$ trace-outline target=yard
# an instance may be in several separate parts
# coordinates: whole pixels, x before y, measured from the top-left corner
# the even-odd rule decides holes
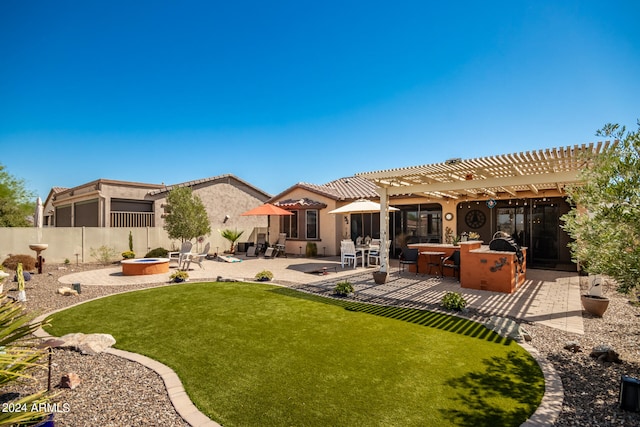
[[[116,347],[146,355],[171,367],[181,379],[189,395],[198,408],[214,420],[226,426],[264,425],[397,425],[518,426],[536,410],[544,391],[543,376],[535,360],[519,346],[470,321],[420,310],[384,307],[319,297],[272,285],[224,282],[220,283],[197,283],[145,290],[101,299],[72,308],[51,316],[50,334],[61,335],[71,332],[99,332],[112,334],[117,340]]]

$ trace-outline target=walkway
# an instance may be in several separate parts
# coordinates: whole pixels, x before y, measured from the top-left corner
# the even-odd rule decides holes
[[[439,309],[442,296],[449,291],[460,292],[468,302],[470,308],[485,316],[497,315],[538,323],[565,331],[580,334],[584,333],[581,308],[579,279],[576,273],[528,269],[526,283],[513,294],[509,294],[461,288],[455,279],[408,273],[399,274],[396,266],[392,264],[387,282],[383,285],[374,285],[371,273],[375,268],[342,268],[337,257],[311,259],[298,257],[269,259],[259,258],[247,258],[240,256],[241,262],[231,263],[207,260],[203,263],[204,269],[196,266],[189,269],[190,281],[225,279],[240,280],[252,280],[258,271],[269,270],[274,274],[274,282],[313,293],[330,294],[338,279],[347,278],[354,286],[359,300],[373,303],[397,305],[435,310]],[[145,276],[123,276],[120,267],[100,269],[63,276],[60,280],[64,284],[80,283],[84,286],[99,285],[119,286],[132,284],[168,282],[170,273],[176,270],[172,265],[169,273]]]

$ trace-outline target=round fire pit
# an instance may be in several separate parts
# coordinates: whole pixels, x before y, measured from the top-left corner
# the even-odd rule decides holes
[[[148,275],[166,273],[169,271],[169,258],[139,258],[137,259],[130,259],[121,261],[123,275]]]

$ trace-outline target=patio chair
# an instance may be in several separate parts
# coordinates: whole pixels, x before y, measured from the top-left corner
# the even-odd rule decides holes
[[[362,251],[356,249],[354,242],[350,240],[343,240],[341,243],[341,265],[343,268],[346,260],[348,266],[352,260],[354,265],[353,268],[356,269],[358,256],[362,256]],[[363,261],[364,264],[364,258]]]
[[[444,277],[444,268],[448,268],[453,269],[455,278],[456,276],[459,281],[460,279],[460,250],[455,250],[451,255],[447,257],[443,257],[441,263],[441,271]]]
[[[176,260],[178,264],[178,269],[182,265],[184,260],[185,256],[189,254],[193,245],[190,241],[186,241],[182,243],[180,251],[168,252],[168,256],[170,260]]]
[[[185,271],[189,269],[190,263],[194,263],[200,266],[201,269],[205,269],[204,268],[202,264],[204,260],[207,256],[209,252],[210,248],[210,243],[206,243],[204,250],[201,253],[194,255],[193,254],[188,257],[186,261],[186,266]]]
[[[419,250],[412,248],[406,248],[402,251],[399,263],[400,269],[401,274],[404,270],[404,265],[416,265],[416,276],[418,273],[418,260]]]
[[[286,233],[279,233],[279,238],[275,245],[276,253],[275,257],[276,256],[280,256],[278,255],[282,254],[286,257],[287,257],[285,244],[286,240]]]
[[[380,264],[380,239],[371,239],[369,243],[368,264],[372,266],[372,259],[376,261],[375,264],[378,265]]]

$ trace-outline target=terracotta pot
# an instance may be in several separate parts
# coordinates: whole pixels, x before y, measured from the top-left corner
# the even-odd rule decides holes
[[[609,303],[609,299],[605,297],[602,297],[590,295],[581,295],[581,301],[583,306],[586,311],[591,314],[598,317],[602,317],[602,316],[608,307]]]
[[[378,272],[373,272],[373,274],[374,282],[377,284],[382,284],[386,283],[387,276],[387,272],[386,272],[376,271]]]

